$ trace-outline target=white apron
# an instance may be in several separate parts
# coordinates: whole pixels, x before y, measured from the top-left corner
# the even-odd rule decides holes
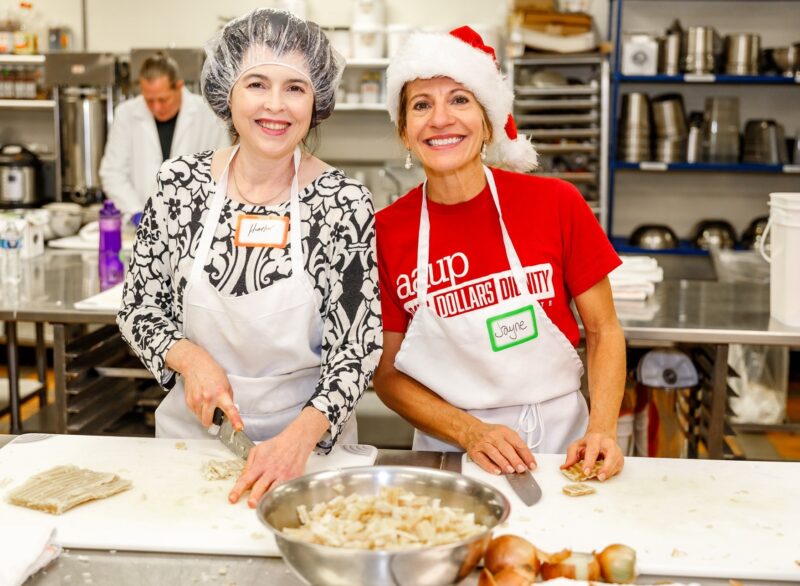
[[[493,305],[457,316],[441,318],[427,305],[430,226],[427,206],[426,183],[423,187],[417,262],[417,292],[418,308],[410,323],[395,361],[395,367],[424,385],[448,402],[485,422],[505,425],[517,431],[530,448],[542,453],[563,453],[571,442],[583,436],[588,423],[588,409],[579,389],[583,366],[572,344],[550,319],[535,297],[529,293],[524,271],[504,224],[493,175],[488,168],[483,167],[499,217],[505,250],[519,295]],[[414,450],[459,451],[459,447],[416,430],[413,446]]]
[[[233,391],[233,399],[241,414],[248,436],[257,441],[274,437],[296,418],[315,390],[320,374],[323,323],[317,307],[313,287],[305,273],[302,248],[298,174],[300,159],[299,148],[294,153],[295,173],[290,192],[290,237],[291,275],[263,289],[238,297],[221,295],[211,284],[203,271],[226,197],[230,163],[238,150],[236,146],[219,180],[203,228],[183,300],[183,332],[189,340],[205,349],[227,374]],[[209,438],[207,431],[185,403],[183,376],[156,409],[156,436],[175,438]],[[357,443],[356,417],[351,417],[337,442]]]

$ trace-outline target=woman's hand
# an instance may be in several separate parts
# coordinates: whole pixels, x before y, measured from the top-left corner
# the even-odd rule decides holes
[[[517,433],[509,427],[503,425],[489,424],[476,419],[474,424],[470,425],[466,432],[466,437],[462,445],[473,461],[486,471],[494,474],[523,472],[528,469],[533,470],[536,466],[535,458],[529,448]]]
[[[166,364],[183,375],[185,400],[188,407],[197,417],[203,426],[207,427],[211,425],[215,407],[221,408],[233,427],[238,430],[243,430],[243,422],[239,413],[233,402],[233,392],[226,373],[218,363],[201,347],[187,340],[180,340],[168,351]]]
[[[572,443],[567,450],[566,462],[560,468],[565,469],[570,467],[582,459],[584,466],[584,473],[588,475],[597,461],[602,460],[602,465],[597,475],[598,480],[603,481],[621,472],[624,465],[624,458],[615,437],[609,434],[596,432],[587,432],[584,437]]]
[[[257,445],[251,450],[244,470],[229,494],[229,501],[235,504],[246,490],[251,490],[247,503],[250,508],[255,508],[262,495],[274,486],[302,475],[309,457],[316,444],[330,425],[326,417],[314,407],[306,407],[297,418],[282,432],[276,436]]]

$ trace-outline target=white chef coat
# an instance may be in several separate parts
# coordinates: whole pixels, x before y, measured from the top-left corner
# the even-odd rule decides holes
[[[155,192],[157,172],[164,161],[155,120],[142,95],[122,103],[116,107],[114,121],[110,130],[99,171],[104,192],[124,214],[132,214],[142,210],[147,200]],[[180,107],[170,150],[170,158],[211,149],[216,150],[230,145],[230,137],[225,124],[216,117],[201,97],[183,88]]]

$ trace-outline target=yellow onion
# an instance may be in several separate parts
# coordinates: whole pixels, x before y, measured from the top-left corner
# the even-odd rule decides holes
[[[536,573],[532,571],[531,566],[506,566],[494,575],[494,579],[497,586],[532,586],[536,581]]]
[[[594,554],[577,552],[573,552],[570,550],[564,550],[556,554],[551,554],[542,562],[541,571],[543,580],[548,580],[558,578],[567,578],[576,580],[595,581],[599,580],[601,576],[599,564]]]
[[[601,552],[597,556],[602,576],[606,582],[625,584],[634,582],[636,575],[635,569],[636,553],[633,549],[625,545],[619,544],[613,544],[608,546]]]
[[[504,567],[528,566],[535,577],[539,573],[540,565],[536,547],[524,538],[513,535],[503,535],[492,540],[488,547],[484,557],[484,567],[496,576]]]
[[[491,572],[485,568],[484,568],[481,573],[478,580],[478,586],[498,586]]]

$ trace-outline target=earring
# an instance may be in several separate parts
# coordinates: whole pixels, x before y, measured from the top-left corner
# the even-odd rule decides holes
[[[405,170],[409,170],[412,168],[413,164],[412,157],[410,149],[407,149],[407,153],[404,165]]]
[[[481,149],[480,156],[482,160],[485,160],[487,156],[487,146],[486,142],[484,142]]]

